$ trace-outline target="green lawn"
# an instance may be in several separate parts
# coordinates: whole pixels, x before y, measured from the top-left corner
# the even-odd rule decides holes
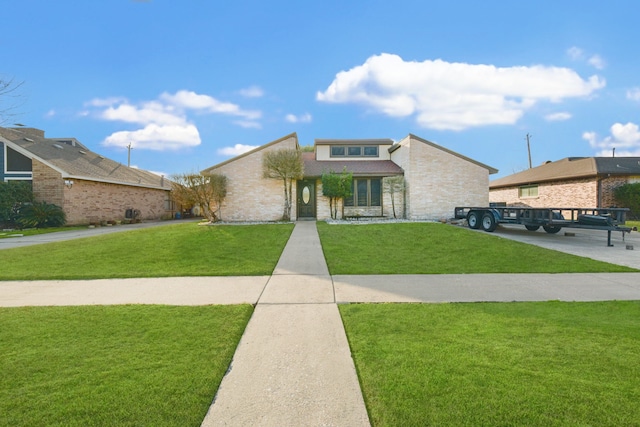
[[[75,226],[73,227],[53,227],[49,228],[29,229],[22,230],[4,231],[0,231],[0,239],[5,238],[10,238],[18,236],[28,236],[45,234],[58,232],[65,231],[70,231],[82,229],[86,229],[86,226]]]
[[[520,303],[432,304],[366,304],[344,305],[340,307],[371,421],[374,426],[627,426],[640,426],[640,301],[626,302],[568,303],[560,302]]]
[[[480,233],[460,227],[437,223],[409,223],[348,225],[332,225],[318,221],[317,226],[330,274],[448,274],[483,273],[566,273],[589,272],[624,272],[637,270],[542,248],[501,238],[487,233]]]
[[[87,238],[0,251],[0,280],[75,279],[190,276],[268,275],[272,272],[294,227],[290,224],[198,226],[195,222],[149,228]]]
[[[253,310],[250,305],[225,306],[176,307],[168,306],[101,306],[0,308],[0,426],[199,426],[205,416]]]

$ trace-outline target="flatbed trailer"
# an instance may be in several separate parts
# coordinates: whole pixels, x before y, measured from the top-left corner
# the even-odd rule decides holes
[[[575,228],[599,230],[606,230],[608,234],[607,245],[611,247],[611,231],[619,231],[626,234],[632,229],[624,226],[626,217],[627,208],[540,208],[492,206],[488,207],[455,207],[455,219],[466,219],[469,227],[473,229],[482,229],[488,232],[494,231],[499,224],[520,224],[530,231],[536,231],[541,227],[548,233],[553,234],[557,233],[563,228]]]

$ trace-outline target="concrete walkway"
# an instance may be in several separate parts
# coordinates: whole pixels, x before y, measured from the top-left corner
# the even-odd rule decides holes
[[[230,368],[221,385],[202,426],[282,426],[305,425],[332,426],[369,426],[369,421],[349,347],[334,296],[332,279],[329,275],[314,222],[298,222],[264,291],[260,297],[257,306],[237,349]]]

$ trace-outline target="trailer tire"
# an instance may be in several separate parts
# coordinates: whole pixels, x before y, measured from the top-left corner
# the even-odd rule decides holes
[[[474,229],[478,229],[480,228],[480,224],[481,222],[479,213],[476,211],[470,211],[467,216],[467,220],[469,228]]]
[[[554,234],[558,233],[561,229],[563,227],[557,226],[543,226],[544,231],[550,234]]]
[[[494,216],[491,212],[488,212],[483,215],[482,220],[482,227],[484,231],[488,232],[492,232],[496,229],[498,224]]]
[[[525,225],[525,228],[529,231],[536,231],[541,227],[538,225]]]

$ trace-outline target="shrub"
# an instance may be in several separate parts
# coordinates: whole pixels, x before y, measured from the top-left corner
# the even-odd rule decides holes
[[[630,219],[640,219],[640,183],[632,183],[630,184],[625,184],[619,187],[614,190],[614,196],[617,202],[621,207],[625,207],[630,209],[628,217]]]
[[[0,225],[10,227],[17,225],[20,207],[24,204],[33,202],[33,194],[31,184],[29,181],[15,181],[1,182],[0,180]]]
[[[20,208],[19,213],[18,222],[25,228],[35,228],[58,227],[63,226],[66,222],[65,212],[58,206],[53,204],[49,204],[45,202],[34,202]]]

